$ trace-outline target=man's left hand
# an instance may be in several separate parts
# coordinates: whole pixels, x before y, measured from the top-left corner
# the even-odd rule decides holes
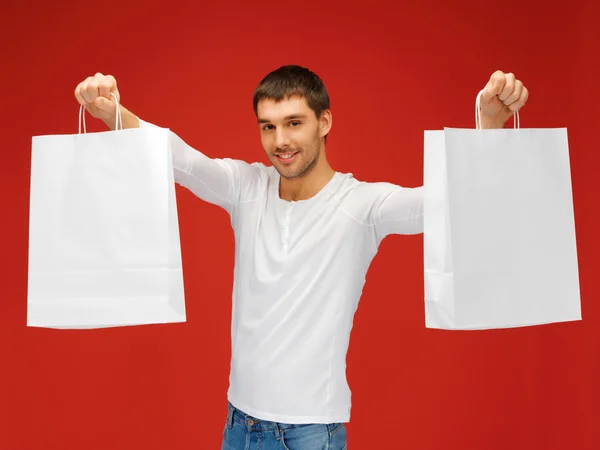
[[[528,90],[521,81],[517,79],[513,73],[505,73],[499,70],[493,73],[489,81],[485,87],[480,100],[480,108],[482,128],[503,128],[507,121],[511,117],[526,104],[529,96]]]

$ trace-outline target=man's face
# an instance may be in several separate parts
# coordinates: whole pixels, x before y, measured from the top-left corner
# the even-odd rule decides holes
[[[267,156],[281,176],[289,179],[301,177],[309,172],[317,163],[321,154],[321,139],[319,122],[303,96],[292,96],[279,102],[269,99],[262,99],[257,106],[258,122],[260,129],[262,143]]]

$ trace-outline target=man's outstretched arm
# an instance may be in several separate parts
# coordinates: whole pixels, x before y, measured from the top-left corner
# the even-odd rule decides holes
[[[211,158],[190,146],[174,133],[170,133],[169,137],[173,160],[174,177],[177,183],[187,188],[200,198],[227,210],[230,214],[242,195],[252,195],[254,189],[259,184],[261,173],[259,164],[249,164],[243,161],[226,158]],[[121,97],[118,89],[116,80],[113,76],[98,73],[85,79],[76,86],[74,94],[79,103],[94,117],[102,120],[111,130],[115,129],[117,100],[119,103],[123,129],[156,126],[139,118],[120,103]]]
[[[423,187],[408,188],[399,186],[391,185],[386,183],[385,185],[389,186],[389,191],[381,199],[375,209],[373,218],[375,229],[379,243],[386,236],[390,234],[418,234],[423,232],[424,223],[423,216]]]

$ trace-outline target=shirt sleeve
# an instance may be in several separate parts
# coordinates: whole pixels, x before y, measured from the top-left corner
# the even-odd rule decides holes
[[[172,156],[175,182],[188,189],[198,197],[207,202],[222,207],[231,215],[234,208],[244,197],[251,196],[255,193],[262,177],[264,165],[257,163],[250,164],[243,161],[226,158],[211,158],[190,146],[172,131],[169,135]],[[157,126],[139,118],[141,128]]]
[[[401,234],[410,235],[423,233],[424,224],[423,221],[423,187],[408,188],[386,183],[384,183],[386,189],[382,189],[373,212],[373,219],[377,242],[381,242],[388,234]]]

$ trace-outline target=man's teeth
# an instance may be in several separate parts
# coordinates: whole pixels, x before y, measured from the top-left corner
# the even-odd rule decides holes
[[[279,154],[278,156],[284,159],[292,158],[291,157],[295,154],[293,153],[290,153],[286,154]]]

